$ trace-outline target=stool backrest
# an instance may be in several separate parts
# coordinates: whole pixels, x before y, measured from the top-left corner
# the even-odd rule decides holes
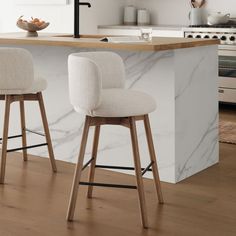
[[[32,56],[31,55],[27,50],[18,48],[0,48],[0,89],[3,90],[12,90],[27,89],[32,85],[34,78],[34,72]]]
[[[80,53],[74,53],[70,55],[68,60],[69,84],[70,100],[72,105],[78,110],[78,108],[83,110],[90,114],[90,111],[94,109],[99,106],[100,102],[101,89],[116,88],[124,88],[125,80],[125,71],[124,64],[122,58],[118,54],[111,52],[84,52]]]

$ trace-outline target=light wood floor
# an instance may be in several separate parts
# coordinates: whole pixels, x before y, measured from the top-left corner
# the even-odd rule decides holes
[[[236,235],[236,145],[220,144],[220,163],[176,185],[162,183],[165,205],[158,206],[153,184],[150,180],[145,180],[145,184],[150,228],[146,230],[142,229],[139,218],[139,212],[137,194],[135,190],[95,188],[94,193],[95,197],[91,200],[86,199],[86,187],[81,187],[75,217],[74,223],[67,223],[65,219],[74,165],[63,162],[58,162],[59,174],[52,174],[48,160],[43,158],[30,157],[28,163],[22,162],[21,154],[12,154],[8,156],[6,178],[6,184],[0,186],[0,236],[68,236],[96,236],[157,236],[161,235],[190,236],[194,235],[199,236],[225,236]],[[97,170],[97,180],[121,183],[134,184],[134,177],[102,170]],[[226,116],[230,119],[236,119],[235,112],[226,112],[221,116]]]

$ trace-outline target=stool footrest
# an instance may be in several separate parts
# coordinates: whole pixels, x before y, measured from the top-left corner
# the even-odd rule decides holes
[[[137,189],[137,186],[129,185],[113,184],[102,183],[92,182],[94,183],[88,182],[81,182],[78,184],[83,185],[92,186],[103,187],[107,187],[120,188],[133,189]]]
[[[22,135],[16,135],[12,136],[8,136],[8,139],[12,139],[22,137]],[[0,138],[0,142],[1,141],[4,139]]]
[[[34,145],[23,147],[11,149],[8,149],[7,152],[13,152],[22,150],[34,148],[48,145],[48,143],[42,143],[40,144]]]
[[[28,132],[41,136],[45,137],[45,134],[43,134],[39,132],[31,130],[26,128],[25,130]]]
[[[128,170],[135,170],[135,168],[133,167],[117,166],[101,165],[96,165],[95,168],[100,168],[109,169],[113,169]],[[143,168],[140,169],[144,172],[144,174],[148,171],[152,171],[152,169],[150,168],[153,164],[153,162],[152,162],[147,166],[149,167]]]
[[[95,159],[93,157],[83,166],[82,171],[88,167],[90,163]]]
[[[142,170],[142,177],[147,171],[151,171],[153,170],[149,168],[154,164],[153,160],[144,170],[142,167],[143,172]]]

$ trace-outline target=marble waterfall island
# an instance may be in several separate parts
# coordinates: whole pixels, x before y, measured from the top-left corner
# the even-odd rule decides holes
[[[217,40],[211,40],[175,38],[155,38],[149,43],[112,43],[100,42],[98,38],[87,38],[75,39],[69,36],[61,37],[61,35],[43,34],[36,38],[26,38],[23,34],[16,33],[12,34],[0,34],[0,43],[2,47],[24,47],[32,53],[34,60],[36,72],[46,79],[48,83],[48,88],[44,93],[44,97],[56,159],[72,162],[76,162],[79,149],[84,118],[75,112],[69,102],[67,70],[67,59],[69,54],[82,51],[111,50],[116,52],[123,58],[126,68],[127,77],[126,86],[130,89],[141,90],[150,94],[157,100],[157,110],[150,115],[161,180],[168,182],[175,183],[211,166],[219,161],[218,130],[218,99],[217,76],[218,72],[217,57]],[[98,159],[98,164],[120,165],[133,166],[130,136],[128,130],[123,127],[106,126],[102,128]],[[38,111],[38,107],[34,104],[28,103],[26,107],[26,117],[29,128],[38,131],[43,131]],[[143,166],[149,164],[149,158],[143,125],[138,126],[140,150]],[[11,114],[10,134],[16,134],[19,129],[19,123],[18,104],[14,104]],[[30,153],[42,156],[47,156],[46,148],[41,148],[29,150]],[[32,134],[28,135],[29,144],[38,142],[39,137]],[[91,154],[91,139],[94,132],[90,132],[90,140],[87,150],[86,158],[89,159]],[[11,140],[10,145],[19,145],[16,140]]]

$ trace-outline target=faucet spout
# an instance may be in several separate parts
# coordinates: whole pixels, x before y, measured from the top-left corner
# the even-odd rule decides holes
[[[80,5],[88,6],[90,9],[91,5],[89,2],[78,2],[79,6]]]
[[[80,38],[79,27],[80,20],[79,22],[80,7],[81,5],[84,6],[88,6],[86,7],[91,8],[91,4],[88,2],[80,2],[80,0],[74,0],[74,38]]]

